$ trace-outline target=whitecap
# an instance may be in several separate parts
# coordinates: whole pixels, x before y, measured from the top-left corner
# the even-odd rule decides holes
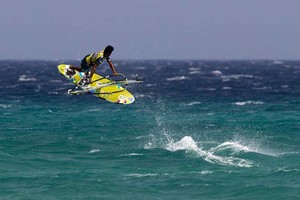
[[[192,74],[190,75],[195,74],[202,74],[201,69],[192,67],[187,70],[189,70],[189,74]]]
[[[223,90],[231,90],[233,88],[229,87],[222,87]]]
[[[151,149],[155,148],[155,144],[152,142],[148,142],[148,143],[144,145],[144,149]]]
[[[253,75],[249,75],[245,74],[247,75],[243,74],[238,74],[234,75],[223,76],[221,77],[232,79],[248,78],[254,78],[254,76]]]
[[[149,87],[156,87],[158,85],[156,84],[147,84],[144,86]]]
[[[216,88],[197,88],[198,91],[216,91]]]
[[[205,175],[206,174],[212,174],[214,172],[212,171],[204,170],[198,173]]]
[[[240,106],[249,105],[253,104],[251,105],[260,105],[264,104],[264,102],[258,101],[244,101],[242,102],[236,102],[233,104]]]
[[[10,104],[0,104],[0,108],[5,108],[3,109],[11,108],[13,106]]]
[[[281,88],[289,88],[289,85],[282,85]]]
[[[218,70],[214,70],[216,71],[212,71],[212,75],[213,74],[217,76],[221,76],[222,74],[222,72]]]
[[[100,108],[96,108],[94,109],[89,109],[88,112],[97,112],[102,110]]]
[[[178,76],[169,78],[165,79],[168,81],[175,81],[188,80],[188,77],[184,76]]]
[[[184,104],[185,106],[189,106],[200,105],[202,103],[200,102],[194,101],[196,102],[192,102]]]
[[[278,65],[280,65],[284,63],[281,61],[275,60],[274,59],[273,64]]]
[[[296,172],[296,173],[300,172],[300,168],[295,168],[287,167],[283,167],[278,169],[274,172]]]
[[[124,176],[131,177],[141,178],[144,177],[152,177],[159,176],[159,174],[150,174],[152,173],[146,174],[140,174],[137,173],[133,174],[128,174]]]
[[[88,152],[91,153],[95,153],[100,152],[100,149],[92,149]]]
[[[21,77],[20,75],[18,81],[22,82],[37,81],[37,79],[33,77],[29,77],[25,75],[21,75]]]
[[[191,75],[198,74],[202,74],[202,72],[200,71],[190,71],[189,74]]]
[[[122,157],[128,157],[139,156],[143,156],[143,154],[137,153],[130,153],[128,154],[123,154],[119,156]]]
[[[247,78],[251,79],[253,78],[262,79],[259,77],[255,77],[252,75],[238,74],[234,74],[236,75],[222,75],[221,78],[223,82],[228,82],[232,80],[233,79],[237,80],[243,78]]]

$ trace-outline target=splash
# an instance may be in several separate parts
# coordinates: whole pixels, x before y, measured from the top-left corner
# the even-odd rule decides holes
[[[246,146],[244,146],[238,143],[234,142],[225,142],[221,144],[214,148],[210,149],[210,151],[214,152],[225,151],[223,150],[228,150],[228,149],[233,151],[237,153],[242,151],[245,152],[255,152],[255,151]]]
[[[166,145],[166,149],[170,151],[175,151],[184,150],[188,153],[196,153],[196,155],[211,163],[229,166],[242,167],[252,167],[256,165],[252,162],[252,161],[241,158],[216,155],[215,153],[223,148],[227,148],[228,146],[223,144],[209,150],[205,150],[201,149],[193,139],[193,138],[189,136],[184,136],[181,140],[177,142],[173,142],[169,143]],[[249,150],[245,147],[240,147],[237,149],[242,150]]]

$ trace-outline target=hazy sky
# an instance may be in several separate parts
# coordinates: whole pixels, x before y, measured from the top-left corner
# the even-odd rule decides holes
[[[80,59],[87,54],[101,50],[108,44],[114,45],[115,49],[112,59],[300,59],[300,0],[1,0],[0,13],[0,59]]]

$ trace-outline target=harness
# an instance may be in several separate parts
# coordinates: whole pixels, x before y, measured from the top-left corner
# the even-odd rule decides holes
[[[90,54],[90,55],[86,57],[86,61],[87,65],[91,67],[92,66],[96,64],[98,65],[101,64],[104,59],[103,53],[105,52],[103,50],[97,53]]]

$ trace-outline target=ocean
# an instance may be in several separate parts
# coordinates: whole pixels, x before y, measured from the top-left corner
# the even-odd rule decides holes
[[[203,200],[216,199],[228,200],[255,199],[279,199],[292,200],[300,199],[300,61],[284,60],[119,60],[113,61],[117,71],[134,80],[136,76],[143,79],[143,83],[129,85],[128,89],[136,98],[135,103],[128,105],[113,104],[90,95],[70,96],[66,91],[74,86],[58,72],[57,65],[64,63],[79,65],[80,61],[1,60],[0,68],[0,200],[54,200],[58,199],[91,200],[97,199],[144,200],[186,200],[199,199]],[[97,69],[97,73],[104,75],[112,74],[109,67],[104,63]]]

